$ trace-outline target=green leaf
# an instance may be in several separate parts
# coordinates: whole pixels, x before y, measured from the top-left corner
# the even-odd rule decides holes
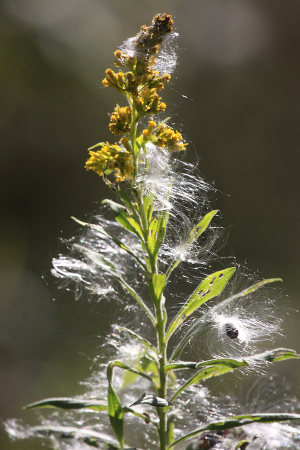
[[[132,337],[137,340],[141,343],[148,349],[151,355],[152,353],[155,357],[156,358],[158,357],[158,353],[156,348],[146,339],[142,337],[133,331],[125,327],[117,326],[118,329],[128,334]]]
[[[244,360],[242,360],[242,361],[230,358],[218,358],[216,359],[200,362],[197,364],[197,368],[205,366],[223,366],[230,367],[233,369],[244,366],[248,366],[249,364]]]
[[[173,362],[175,363],[167,364],[165,367],[165,372],[176,370],[187,369],[196,369],[198,363],[196,362]]]
[[[188,241],[187,246],[190,247],[195,240],[204,232],[209,225],[211,221],[215,215],[218,211],[219,210],[214,210],[205,215],[205,216],[190,232]],[[173,270],[179,265],[181,261],[181,257],[177,257],[170,265],[166,273],[166,278],[168,279]]]
[[[156,257],[163,241],[165,237],[167,224],[169,215],[165,212],[163,212],[160,217],[156,217],[152,219],[149,226],[148,237],[148,247],[152,256]]]
[[[174,419],[176,418],[175,414],[170,414],[168,415],[167,426],[167,443],[168,445],[172,444],[173,441],[174,443],[174,437],[175,433],[174,432],[175,428]]]
[[[102,202],[102,204],[108,204],[108,205],[113,212],[117,215],[122,214],[122,212],[126,211],[126,207],[125,206],[115,202],[109,199],[104,199]]]
[[[176,362],[169,364],[165,366],[165,372],[167,372],[171,370],[192,369],[197,369],[201,367],[208,366],[219,366],[224,365],[228,367],[232,367],[233,369],[242,365],[249,365],[243,359],[243,362],[234,359],[228,358],[217,358],[219,359],[207,360],[209,361],[195,362]]]
[[[128,386],[134,382],[141,372],[144,374],[148,374],[151,378],[152,383],[157,387],[159,382],[158,371],[157,363],[151,360],[147,357],[140,355],[141,359],[136,365],[135,363],[134,369],[136,369],[136,373],[128,370],[123,373],[123,382],[121,388],[123,390]]]
[[[123,434],[124,423],[123,418],[123,412],[121,404],[118,396],[114,390],[112,384],[112,375],[114,364],[110,363],[107,368],[108,389],[108,393],[107,397],[108,401],[108,412],[111,425],[118,440],[120,444],[121,448],[123,448],[124,439]]]
[[[262,287],[266,284],[272,283],[278,281],[283,281],[279,278],[274,278],[270,279],[263,280],[228,298],[216,305],[206,313],[201,316],[189,329],[181,339],[174,350],[170,359],[172,360],[178,357],[181,352],[192,336],[199,332],[210,323],[210,315],[219,310],[225,307],[232,302],[240,297],[244,297],[254,292],[258,289]]]
[[[120,389],[123,391],[129,386],[133,383],[134,383],[138,376],[138,375],[134,373],[129,371],[125,371],[122,376],[122,384]]]
[[[112,371],[114,367],[122,368],[145,378],[152,383],[155,387],[156,388],[158,388],[157,384],[152,377],[143,372],[136,369],[130,367],[124,364],[120,361],[112,361],[114,362],[110,362],[107,369],[107,377],[109,382],[111,382],[112,375]]]
[[[143,231],[139,223],[136,219],[137,218],[131,217],[127,215],[127,220],[132,227],[133,227],[134,231],[135,234],[139,237],[142,242],[143,244],[144,242],[144,236]]]
[[[151,276],[151,280],[149,283],[149,288],[151,296],[153,300],[156,305],[159,304],[162,295],[166,284],[166,278],[164,274],[154,274]]]
[[[173,270],[180,264],[181,260],[181,258],[179,257],[173,261],[170,265],[166,273],[166,278],[168,279]]]
[[[148,414],[142,414],[137,412],[131,408],[129,407],[124,407],[123,409],[123,413],[130,413],[144,420],[147,424],[149,423],[153,424],[157,429],[158,426],[158,422],[156,422],[150,418]]]
[[[104,443],[110,446],[114,449],[119,448],[118,441],[106,434],[91,430],[87,428],[78,428],[74,427],[46,425],[38,426],[30,427],[29,429],[33,434],[44,437],[46,435],[48,436],[53,434],[58,435],[62,438],[73,438],[77,440],[81,441],[87,444],[95,446],[93,443]]]
[[[171,444],[168,449],[186,440],[194,437],[205,431],[219,431],[226,430],[249,424],[254,422],[259,423],[269,423],[280,422],[290,420],[300,420],[300,414],[278,413],[269,414],[264,412],[263,414],[255,414],[234,416],[229,419],[222,421],[211,423],[196,430],[180,438]]]
[[[193,385],[197,384],[209,378],[222,375],[235,369],[240,367],[249,365],[245,360],[241,361],[231,359],[225,360],[215,360],[213,365],[205,368],[196,374],[181,387],[174,395],[170,401],[173,402],[176,397],[189,387]],[[224,361],[222,363],[219,361]]]
[[[151,320],[154,325],[156,325],[156,320],[150,309],[148,307],[139,296],[132,287],[128,285],[123,278],[119,277],[116,277],[125,288],[137,302],[142,308],[146,313]]]
[[[120,401],[111,384],[109,382],[108,391],[108,408],[110,423],[121,446],[122,449],[123,447],[124,440],[123,435],[123,430],[124,424],[122,407]]]
[[[111,425],[122,448],[123,448],[123,410],[118,396],[114,390],[112,385],[112,381],[113,371],[114,367],[118,367],[123,369],[128,370],[145,378],[152,382],[157,389],[157,385],[151,377],[144,373],[130,367],[124,364],[120,361],[113,361],[108,364],[107,369],[108,391],[108,409],[109,417]]]
[[[58,408],[67,410],[72,409],[85,409],[87,408],[99,412],[108,410],[108,406],[99,401],[95,400],[86,400],[70,398],[63,398],[52,398],[46,399],[29,404],[23,407],[23,409],[28,409],[51,408]],[[141,418],[145,421],[153,424],[157,427],[157,423],[153,421],[148,417],[144,415],[139,413],[128,407],[123,407],[123,414],[130,413]]]
[[[136,135],[135,145],[133,151],[134,151],[134,155],[137,155],[140,151],[143,139],[143,135],[141,135],[139,128],[137,128]]]
[[[49,398],[45,399],[35,402],[29,404],[23,407],[23,409],[51,408],[70,409],[81,409],[86,408],[91,409],[97,411],[104,411],[108,409],[107,405],[104,405],[103,402],[95,400],[87,400],[72,398],[62,397],[60,398]]]
[[[204,303],[212,298],[216,297],[218,295],[222,292],[230,278],[233,274],[236,268],[229,268],[224,270],[213,273],[203,280],[201,284],[197,287],[181,310],[179,312],[170,325],[167,335],[166,339],[169,339],[170,337],[182,322],[198,308]]]
[[[155,243],[156,243],[158,230],[160,226],[160,222],[159,218],[155,217],[156,218],[153,218],[149,226],[148,233],[148,247],[152,255],[154,253]]]
[[[138,236],[140,240],[144,241],[143,233],[139,223],[136,220],[136,219],[131,216],[126,212],[126,208],[124,206],[114,202],[112,200],[106,199],[102,201],[102,204],[108,204],[114,214],[116,219],[124,228]]]
[[[299,359],[300,355],[295,352],[295,350],[284,348],[279,348],[270,350],[267,351],[259,354],[253,355],[248,358],[250,360],[259,361],[264,360],[269,362],[284,361],[282,360],[293,359]]]
[[[237,450],[243,448],[243,450],[250,444],[249,441],[245,440],[240,441],[237,445],[236,445],[234,450]]]
[[[243,297],[245,297],[250,294],[254,292],[265,285],[268,284],[279,281],[282,282],[282,278],[271,278],[273,279],[268,279],[260,281],[238,293],[222,301],[222,302],[214,307],[218,309],[222,308],[238,298]]]
[[[118,189],[117,193],[120,197],[124,204],[127,209],[133,213],[135,212],[135,209],[130,198],[127,194],[125,190],[123,189]]]
[[[218,211],[219,210],[215,210],[211,211],[207,214],[204,217],[192,230],[190,233],[190,238],[189,242],[191,243],[199,237],[206,229],[209,225],[213,218],[216,214]]]
[[[147,217],[148,223],[150,223],[152,219],[153,207],[153,194],[150,193],[143,197],[144,212],[146,219]]]

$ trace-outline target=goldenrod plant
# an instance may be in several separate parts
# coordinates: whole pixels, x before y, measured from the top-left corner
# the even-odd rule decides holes
[[[160,93],[169,82],[176,63],[176,38],[172,17],[164,13],[155,16],[150,27],[142,26],[138,34],[124,42],[115,53],[115,70],[106,69],[103,86],[111,88],[124,97],[110,115],[109,129],[119,141],[113,143],[101,142],[90,148],[86,169],[94,171],[111,190],[113,199],[103,200],[103,214],[89,223],[74,219],[84,230],[82,236],[67,243],[71,254],[53,259],[53,274],[74,289],[77,299],[84,288],[90,299],[114,301],[119,317],[109,335],[103,338],[102,351],[91,377],[86,382],[86,395],[70,398],[49,398],[29,404],[25,409],[58,408],[56,413],[40,417],[40,425],[27,427],[14,420],[6,421],[6,427],[12,438],[46,438],[53,449],[172,449],[200,450],[205,449],[263,449],[299,448],[299,429],[291,421],[300,418],[295,412],[299,405],[294,398],[266,406],[261,388],[258,394],[260,400],[240,401],[221,393],[213,395],[213,389],[231,372],[240,372],[240,379],[251,373],[262,374],[267,366],[277,361],[300,357],[295,351],[284,348],[269,349],[261,346],[280,332],[281,321],[277,316],[267,285],[281,280],[277,278],[251,281],[233,266],[209,273],[210,262],[216,259],[216,245],[219,229],[214,223],[218,211],[209,208],[209,193],[214,189],[200,177],[195,164],[186,163],[182,156],[188,147],[181,133],[173,127]],[[187,282],[183,294],[174,293],[174,282],[183,275],[197,284],[193,291]],[[259,383],[275,396],[274,382],[266,378]],[[181,302],[172,301],[174,297],[180,298]],[[214,377],[216,382],[206,381]]]

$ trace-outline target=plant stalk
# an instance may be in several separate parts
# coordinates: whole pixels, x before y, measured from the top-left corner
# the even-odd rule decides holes
[[[156,325],[158,341],[159,357],[159,368],[160,386],[158,391],[160,398],[166,398],[167,388],[167,381],[166,377],[165,368],[167,362],[166,357],[165,330],[164,317],[161,302],[157,307],[156,314],[157,312],[157,325]],[[166,441],[167,429],[166,431],[167,419],[167,408],[157,408],[159,416],[159,430],[160,450],[165,450],[167,445]]]

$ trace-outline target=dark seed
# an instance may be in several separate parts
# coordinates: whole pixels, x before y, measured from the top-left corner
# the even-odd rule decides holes
[[[228,337],[232,339],[236,339],[237,338],[239,333],[237,328],[235,328],[233,324],[229,323],[227,323],[226,326],[226,333]]]

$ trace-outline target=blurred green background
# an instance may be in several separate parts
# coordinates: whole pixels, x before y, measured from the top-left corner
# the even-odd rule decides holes
[[[50,275],[51,261],[60,251],[60,237],[70,238],[79,228],[69,217],[74,216],[84,220],[97,211],[99,201],[109,194],[98,176],[83,170],[88,148],[98,142],[114,139],[108,129],[108,114],[120,98],[117,93],[101,87],[105,69],[113,66],[113,51],[127,38],[137,33],[141,25],[148,24],[157,12],[172,13],[179,35],[179,65],[170,85],[162,93],[170,115],[200,158],[200,169],[208,181],[214,180],[218,191],[214,206],[222,211],[221,225],[230,231],[223,254],[236,256],[237,261],[263,277],[283,277],[283,306],[289,310],[289,319],[285,326],[284,337],[274,344],[300,350],[299,304],[300,196],[300,2],[276,0],[265,2],[254,0],[151,0],[3,0],[0,7],[0,55],[1,59],[0,122],[1,155],[0,176],[0,295],[0,418],[21,417],[30,423],[35,413],[20,411],[23,404],[46,397],[75,395],[83,391],[78,382],[88,376],[99,339],[108,329],[113,307],[102,302],[93,306],[82,300],[75,302],[72,292],[58,291]],[[300,382],[299,362],[278,363],[275,370],[297,386]],[[0,449],[41,448],[41,443],[11,442],[0,429]]]

